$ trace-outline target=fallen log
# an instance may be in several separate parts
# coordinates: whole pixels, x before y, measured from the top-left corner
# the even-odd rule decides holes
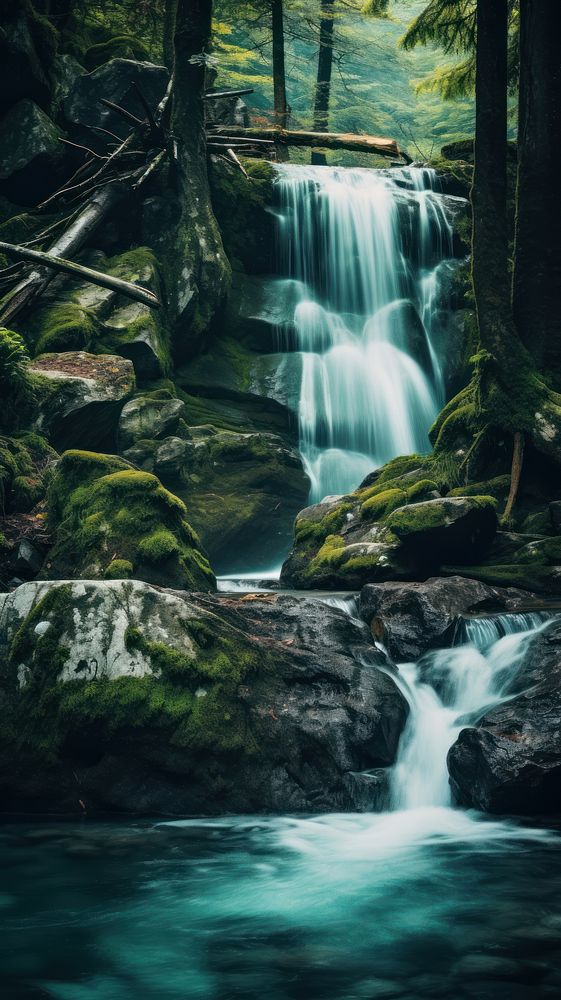
[[[255,88],[244,88],[242,89],[215,91],[208,91],[202,94],[204,100],[209,100],[241,96],[253,93]]]
[[[279,126],[251,127],[226,125],[222,126],[208,126],[208,138],[224,136],[241,139],[269,140],[282,145],[330,149],[343,149],[360,152],[367,152],[389,157],[401,157],[408,162],[413,162],[406,152],[400,149],[395,140],[350,133],[333,133],[298,130],[286,130]]]
[[[69,260],[40,251],[0,241],[0,251],[10,256],[19,258],[40,264],[55,271],[67,273],[76,278],[80,278],[91,283],[104,287],[154,308],[159,308],[161,304],[157,296],[147,288],[104,273]]]
[[[67,257],[75,255],[85,244],[91,235],[128,192],[127,186],[119,181],[115,181],[98,190],[67,228],[49,248],[48,254],[52,257]],[[55,276],[55,272],[50,268],[40,266],[33,269],[5,296],[0,305],[0,326],[9,326],[11,321],[38,296],[42,293]]]

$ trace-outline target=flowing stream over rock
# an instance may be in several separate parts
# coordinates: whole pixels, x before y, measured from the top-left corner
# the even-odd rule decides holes
[[[379,170],[279,165],[277,169],[279,271],[299,283],[294,319],[295,346],[302,354],[302,370],[298,411],[300,448],[311,483],[310,502],[354,489],[369,472],[397,455],[428,451],[427,433],[444,401],[443,377],[434,341],[439,264],[452,256],[452,234],[435,170],[411,168]]]
[[[391,779],[391,809],[381,813],[311,816],[198,818],[169,822],[73,823],[38,826],[5,825],[0,832],[3,926],[0,948],[5,996],[73,1000],[178,1000],[187,996],[207,1000],[234,998],[286,1000],[403,1000],[460,997],[496,1000],[557,997],[561,989],[561,844],[558,834],[451,808],[445,754],[458,729],[504,698],[526,647],[544,623],[528,617],[503,615],[469,622],[472,642],[426,655],[418,664],[400,665],[399,681],[412,709]],[[351,600],[325,595],[344,614],[357,612]]]

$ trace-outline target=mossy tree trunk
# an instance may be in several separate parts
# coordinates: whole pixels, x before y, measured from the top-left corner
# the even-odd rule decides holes
[[[178,0],[165,0],[164,7],[163,30],[162,40],[163,62],[171,74],[174,71],[175,53],[174,39]]]
[[[203,93],[205,82],[205,69],[211,33],[212,0],[177,0],[176,22],[174,37],[175,59],[175,78],[172,128],[177,141],[177,164],[175,175],[179,214],[173,236],[171,252],[164,264],[171,271],[172,281],[164,274],[168,289],[175,344],[180,353],[190,353],[198,345],[228,287],[230,270],[211,203],[207,171],[207,156],[204,123]]]
[[[514,317],[520,337],[534,357],[539,368],[556,379],[557,388],[561,388],[561,226],[552,209],[559,185],[559,155],[561,151],[561,60],[559,54],[559,0],[520,0],[520,62],[518,160],[518,195],[513,292]]]

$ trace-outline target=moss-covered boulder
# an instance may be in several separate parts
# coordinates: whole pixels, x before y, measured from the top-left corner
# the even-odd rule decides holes
[[[88,448],[114,448],[115,434],[120,412],[125,401],[131,396],[135,386],[134,370],[131,362],[120,357],[109,355],[95,355],[80,351],[42,354],[32,362],[29,369],[35,379],[38,401],[37,429],[47,436],[58,450],[78,445]]]
[[[408,706],[385,668],[385,656],[373,645],[367,626],[320,602],[269,595],[250,601],[165,591],[134,581],[76,581],[54,584],[27,584],[0,599],[0,696],[3,708],[0,730],[0,808],[76,813],[85,805],[89,813],[101,810],[176,814],[281,811],[321,812],[355,808],[356,771],[375,768],[387,769],[394,761]]]
[[[309,483],[299,454],[277,435],[265,433],[237,433],[218,429],[211,425],[187,426],[187,408],[181,400],[174,398],[164,389],[152,393],[138,396],[126,404],[121,415],[119,429],[120,452],[126,459],[142,469],[156,474],[166,486],[187,503],[190,521],[201,539],[216,569],[220,571],[244,570],[248,564],[266,569],[280,563],[290,543],[294,518],[307,500]]]
[[[496,500],[492,497],[468,496],[449,498],[440,494],[448,490],[432,457],[406,456],[394,460],[367,478],[358,490],[351,494],[327,499],[300,512],[295,523],[294,547],[283,567],[281,578],[287,585],[301,587],[340,587],[352,589],[370,582],[423,579],[450,561],[452,552],[467,564],[475,562],[487,553],[497,530]]]
[[[4,0],[2,7],[2,31],[0,35],[0,115],[5,114],[14,104],[22,99],[30,99],[40,105],[43,109],[48,110],[53,86],[53,71],[58,39],[56,30],[50,21],[28,0]]]
[[[168,374],[171,368],[171,351],[164,310],[157,310],[118,294],[114,291],[74,279],[65,279],[44,303],[40,303],[27,323],[25,333],[32,342],[35,354],[83,350],[93,353],[115,354],[131,360],[138,380],[155,379]],[[147,247],[137,247],[109,258],[99,251],[89,251],[83,258],[84,263],[110,275],[147,288],[163,298],[158,264],[153,253]]]
[[[188,522],[186,509],[182,501],[165,489],[154,475],[140,471],[116,456],[69,450],[63,455],[49,488],[48,497],[49,523],[55,534],[54,546],[43,569],[43,578],[114,578],[120,574],[153,583],[195,590],[212,590],[215,585],[215,579],[195,533]]]

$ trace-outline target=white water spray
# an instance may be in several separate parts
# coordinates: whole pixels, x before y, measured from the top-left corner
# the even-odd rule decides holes
[[[280,165],[277,177],[280,207],[279,244],[281,272],[300,282],[301,296],[294,313],[296,348],[301,352],[302,368],[298,414],[300,447],[311,482],[310,502],[354,489],[368,472],[399,454],[428,451],[428,430],[444,401],[442,373],[433,341],[439,265],[452,255],[452,231],[446,217],[434,170],[407,168],[390,171]]]
[[[393,770],[390,792],[392,809],[409,809],[451,806],[451,795],[447,765],[447,753],[463,728],[475,724],[485,711],[508,699],[511,686],[530,642],[552,617],[545,613],[499,615],[489,618],[474,619],[465,623],[467,644],[433,652],[416,663],[402,664],[395,679],[410,706],[410,713],[400,744],[397,761]]]

